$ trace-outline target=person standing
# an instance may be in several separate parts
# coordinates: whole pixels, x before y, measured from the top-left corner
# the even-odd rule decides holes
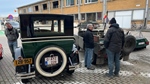
[[[87,24],[87,29],[85,33],[84,34],[83,38],[85,50],[85,67],[87,67],[87,69],[92,70],[96,69],[94,68],[96,67],[92,66],[91,62],[92,62],[93,53],[94,45],[94,39],[92,31],[93,29],[93,25],[91,24]]]
[[[17,43],[18,36],[19,38],[19,34],[17,30],[18,29],[13,28],[13,26],[8,22],[6,22],[5,25],[6,26],[5,33],[6,36],[8,41],[8,45],[12,55],[14,61],[15,59],[15,54],[14,51],[15,53],[14,49],[15,51],[15,47],[16,49],[18,44]]]
[[[118,26],[120,25],[116,23],[116,19],[114,18],[112,18],[109,23],[110,25],[110,26],[105,36],[104,41],[104,46],[105,46],[108,59],[108,63],[109,73],[106,73],[106,76],[111,77],[113,77],[115,74],[115,76],[119,76],[120,66],[120,53],[123,47],[125,38],[124,33],[124,31]],[[115,64],[115,71],[114,68],[114,62]]]

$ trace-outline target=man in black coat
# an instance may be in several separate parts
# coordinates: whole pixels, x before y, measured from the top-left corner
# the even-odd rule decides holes
[[[84,34],[83,38],[85,49],[85,67],[87,67],[87,69],[92,70],[96,69],[94,68],[96,67],[92,66],[91,62],[92,62],[93,53],[94,45],[94,39],[92,31],[93,29],[93,25],[92,24],[88,24],[87,26],[87,30]]]
[[[107,77],[112,77],[113,75],[118,76],[119,76],[120,66],[120,53],[122,49],[124,44],[124,40],[125,38],[123,30],[119,27],[119,24],[117,24],[115,18],[112,18],[109,23],[110,25],[110,26],[105,36],[104,41],[104,46],[105,46],[108,59],[108,63],[109,73],[105,75],[109,76]],[[113,72],[114,66],[114,62],[115,64],[115,69]]]

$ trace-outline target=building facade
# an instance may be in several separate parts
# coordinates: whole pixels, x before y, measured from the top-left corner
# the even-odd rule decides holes
[[[79,0],[79,3],[78,0],[43,0],[35,3],[29,4],[28,4],[24,6],[18,7],[18,12],[19,14],[36,13],[41,13],[60,14],[73,15],[74,17],[74,22],[80,22],[92,20],[92,21],[96,21],[100,23],[102,22],[103,16],[103,12],[102,14],[103,8],[103,0]],[[124,28],[131,28],[132,26],[132,24],[137,24],[138,26],[143,24],[145,16],[145,14],[146,0],[107,0],[107,7],[108,15],[108,19],[110,19],[113,17],[115,17],[120,26]],[[149,3],[149,8],[148,15],[147,20],[148,18],[148,27],[150,23],[150,5]],[[79,15],[80,13],[80,17]]]

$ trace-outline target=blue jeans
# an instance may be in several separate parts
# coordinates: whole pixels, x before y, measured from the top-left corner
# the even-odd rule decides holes
[[[11,52],[13,59],[15,59],[15,50],[17,47],[17,41],[8,41],[9,48]]]
[[[91,67],[91,65],[93,54],[93,49],[89,48],[85,48],[85,64],[87,67],[87,68]]]
[[[113,74],[118,75],[120,70],[120,52],[116,53],[109,50],[107,48],[106,51],[108,59],[108,64],[109,72],[109,76],[113,76]],[[114,62],[115,64],[115,70],[113,73],[114,66]]]

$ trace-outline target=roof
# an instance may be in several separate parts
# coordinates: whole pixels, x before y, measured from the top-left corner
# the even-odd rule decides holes
[[[24,7],[25,7],[37,4],[42,2],[46,2],[48,0],[43,0],[33,3],[22,6],[18,7],[17,9]]]

